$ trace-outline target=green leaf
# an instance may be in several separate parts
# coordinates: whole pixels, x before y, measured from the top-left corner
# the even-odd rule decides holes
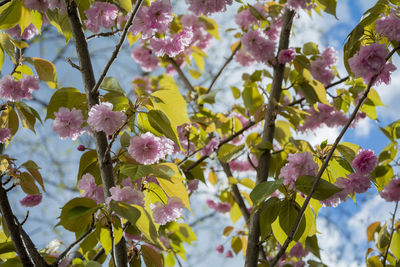
[[[202,23],[204,23],[206,27],[206,31],[212,35],[215,39],[219,40],[220,38],[218,32],[218,24],[213,19],[206,17],[202,15],[201,16],[199,19]]]
[[[4,253],[14,252],[15,250],[15,249],[14,245],[12,241],[10,241],[6,242],[0,243],[0,254],[6,254]]]
[[[343,189],[340,188],[323,179],[320,179],[313,194],[312,193],[312,198],[314,198],[318,200],[324,200],[343,190]],[[305,194],[308,195],[313,185],[317,178],[312,176],[304,175],[298,178],[295,184],[296,189]]]
[[[132,3],[131,0],[118,0],[119,5],[127,12],[130,12],[132,7]]]
[[[155,250],[151,247],[147,245],[142,245],[141,248],[141,253],[144,261],[146,265],[146,267],[162,267],[164,266],[163,262],[163,258],[161,254],[157,251]]]
[[[203,55],[197,52],[194,52],[191,54],[193,58],[196,63],[196,64],[201,72],[204,72],[204,60]],[[200,74],[201,76],[201,73]]]
[[[236,255],[237,254],[242,250],[242,241],[240,237],[236,236],[234,236],[231,241],[231,247],[233,251],[234,251]]]
[[[19,120],[17,114],[12,106],[7,106],[7,108],[6,109],[2,111],[0,119],[1,119],[1,123],[3,127],[8,128],[9,128],[12,136],[14,136],[18,130],[19,126]]]
[[[306,55],[315,55],[319,54],[319,52],[318,45],[316,43],[312,42],[308,42],[303,45],[303,54]]]
[[[285,233],[287,235],[291,234],[292,231],[299,213],[298,210],[294,204],[293,204],[289,201],[285,199],[282,203],[279,214],[279,224]],[[298,241],[304,232],[306,227],[306,220],[304,216],[303,216],[301,220],[297,230],[293,238],[293,240],[294,240]]]
[[[5,57],[4,53],[0,45],[0,71],[1,71],[4,61]]]
[[[36,122],[36,118],[39,117],[40,120],[39,114],[33,109],[27,105],[23,102],[19,102],[17,103],[16,104],[16,108],[21,122],[24,128],[25,128],[32,130],[35,134],[35,130],[34,127]]]
[[[112,77],[105,77],[103,81],[100,86],[100,88],[109,92],[110,92],[123,95],[125,96],[126,94],[124,90],[121,87],[118,80],[116,78]]]
[[[56,10],[48,10],[46,13],[48,19],[50,23],[51,24],[56,27],[59,33],[65,37],[66,43],[73,37],[72,32],[67,15],[68,14],[60,14],[62,13]],[[78,1],[81,2],[85,2],[83,1]]]
[[[63,226],[66,229],[72,232],[81,232],[85,230],[91,224],[92,220],[92,214],[98,209],[97,205],[95,201],[89,198],[74,198],[64,205],[62,209],[61,214],[59,218],[60,220],[58,224]]]
[[[82,155],[80,160],[79,167],[78,175],[77,179],[80,180],[83,174],[89,173],[92,174],[96,179],[97,184],[101,183],[99,178],[100,176],[100,172],[96,150],[89,150]]]
[[[148,113],[148,119],[151,126],[159,132],[164,134],[165,136],[173,141],[177,144],[179,144],[178,136],[177,135],[176,128],[172,128],[171,126],[172,126],[170,121],[163,111],[159,110],[150,110]]]
[[[400,232],[395,232],[393,235],[390,247],[390,249],[393,254],[397,259],[398,260],[400,260]]]
[[[23,172],[20,176],[20,184],[21,188],[26,194],[31,195],[35,195],[40,194],[40,190],[39,189],[35,183],[35,179],[27,172]]]
[[[338,19],[336,15],[336,12],[337,0],[317,0],[317,4],[318,2],[319,4],[325,12],[334,16],[335,16],[336,19]]]
[[[238,87],[232,86],[231,87],[232,94],[234,98],[235,99],[236,99],[240,98],[241,94],[240,89],[236,88]]]
[[[264,240],[271,231],[271,227],[272,223],[276,220],[279,214],[281,205],[281,201],[277,198],[273,197],[264,202],[261,208],[260,209],[260,229],[261,239]]]
[[[197,79],[201,77],[202,73],[198,71],[193,69],[189,69],[189,74],[190,74],[192,78]]]
[[[116,111],[125,111],[129,109],[130,105],[130,100],[125,96],[118,93],[111,92],[113,93],[108,93],[104,95],[104,99],[112,104],[113,104],[113,110]]]
[[[53,89],[57,87],[57,78],[56,69],[55,65],[51,62],[45,59],[34,57],[33,56],[32,60],[37,73],[38,73],[39,79],[46,82],[50,88],[54,88]]]
[[[316,235],[311,236],[307,237],[306,242],[306,249],[310,251],[312,253],[319,258],[321,257],[320,254],[320,249],[318,244],[318,240]]]
[[[15,54],[14,49],[15,51],[15,47],[12,41],[12,39],[8,34],[4,33],[0,33],[0,46],[4,53],[5,51],[11,60],[13,64],[16,64]]]
[[[306,99],[310,104],[314,104],[318,102],[328,104],[325,87],[318,81],[313,79],[311,74],[307,69],[303,69],[302,71],[302,75],[304,79],[304,81],[299,83],[296,87],[301,91]]]
[[[198,99],[198,104],[202,104],[206,103],[213,104],[215,103],[215,99],[216,95],[218,92],[218,90],[213,90],[209,93],[204,95],[201,95]]]
[[[245,107],[248,109],[251,115],[254,115],[258,109],[258,108],[264,104],[264,98],[259,92],[255,83],[253,86],[246,86],[243,91],[242,93],[242,97],[244,102]]]
[[[21,17],[22,7],[22,5],[21,0],[15,0],[7,3],[0,7],[0,29],[4,30],[5,29],[9,29],[15,26],[19,21]]]
[[[111,236],[110,237],[110,232],[108,228],[101,228],[100,230],[99,241],[104,249],[106,256],[111,251],[112,247],[112,241],[113,243]]]
[[[55,119],[54,112],[58,112],[59,108],[64,107],[70,109],[74,108],[79,109],[83,111],[87,109],[87,104],[86,95],[80,92],[74,88],[68,87],[66,88],[62,88],[54,92],[54,93],[50,100],[47,110],[46,120],[50,118],[51,119]]]
[[[250,198],[252,201],[254,206],[256,206],[260,204],[268,197],[283,185],[283,178],[282,178],[275,181],[269,181],[263,182],[259,184],[254,188],[250,194]]]
[[[237,146],[232,144],[223,144],[219,149],[217,153],[217,157],[223,162],[225,163],[229,162],[232,158],[244,148],[244,145]]]

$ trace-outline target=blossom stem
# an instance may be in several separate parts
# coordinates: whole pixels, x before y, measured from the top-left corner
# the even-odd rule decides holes
[[[383,267],[386,267],[386,261],[389,251],[390,246],[392,241],[393,235],[395,231],[395,219],[399,201],[396,201],[395,208],[392,217],[392,227],[389,242],[386,249],[384,257],[382,261]]]

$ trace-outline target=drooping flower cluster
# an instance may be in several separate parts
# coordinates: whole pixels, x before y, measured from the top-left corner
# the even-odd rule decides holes
[[[56,117],[54,121],[52,126],[53,130],[57,132],[61,139],[70,138],[73,140],[75,140],[85,132],[82,128],[82,124],[84,121],[83,116],[81,111],[74,108],[70,109],[63,107],[61,107],[58,111],[54,113]]]
[[[218,147],[220,142],[218,138],[214,137],[208,142],[206,146],[204,146],[200,153],[203,156],[208,156],[212,154]]]
[[[230,211],[231,209],[231,205],[229,203],[225,202],[224,203],[220,202],[216,203],[215,201],[208,199],[206,201],[207,206],[212,209],[216,210],[218,212],[222,213],[226,213]]]
[[[376,21],[376,27],[375,29],[378,34],[382,36],[386,37],[391,41],[400,41],[400,18],[394,13],[396,12],[391,12],[388,16],[384,16],[380,19]]]
[[[235,20],[236,24],[245,30],[249,29],[252,25],[257,24],[259,21],[253,14],[250,10],[250,8],[243,10],[237,14],[235,16]],[[261,3],[257,3],[252,6],[261,16],[265,17],[266,13],[266,11],[263,4]]]
[[[168,29],[170,24],[173,19],[172,12],[172,8],[171,4],[169,0],[158,0],[151,3],[150,7],[142,6],[136,16],[130,28],[130,32],[134,35],[141,33],[143,39],[147,39],[152,37],[156,33],[162,34]]]
[[[334,71],[333,66],[337,64],[338,59],[337,58],[337,51],[333,48],[331,47],[327,47],[329,48],[325,49],[320,58],[318,58],[311,63],[311,73],[314,78],[315,79],[319,81],[325,86],[329,85],[332,80],[333,80],[334,76]]]
[[[41,194],[38,194],[34,195],[28,195],[20,201],[20,204],[23,206],[28,207],[32,207],[36,206],[41,203],[42,199],[42,195]]]
[[[361,47],[358,53],[348,60],[351,70],[356,77],[361,77],[367,84],[376,74],[377,76],[373,84],[374,85],[382,83],[389,84],[390,82],[390,73],[396,70],[396,68],[391,61],[386,61],[386,57],[389,55],[385,44],[374,43],[367,46],[361,46]]]
[[[4,143],[3,144],[7,142],[7,140],[11,138],[12,136],[9,128],[0,128],[0,143]]]
[[[83,191],[80,194],[81,197],[85,197],[93,199],[97,204],[100,204],[104,202],[104,196],[103,187],[101,186],[97,186],[95,182],[95,179],[91,174],[88,173],[84,174],[78,183],[78,189]]]
[[[201,15],[202,14],[206,16],[208,16],[212,14],[213,13],[226,11],[226,6],[228,5],[232,5],[232,0],[186,0],[186,2],[189,6],[188,10],[192,12],[197,15]]]
[[[12,37],[18,39],[30,40],[31,39],[35,36],[39,34],[39,31],[32,23],[28,25],[21,34],[21,29],[19,25],[20,24],[15,25],[14,27],[7,30],[5,31]]]
[[[309,152],[302,152],[304,153],[289,154],[288,159],[288,163],[281,168],[279,177],[285,178],[283,184],[290,187],[288,188],[292,191],[295,187],[295,183],[298,178],[303,175],[307,175],[314,176],[318,173],[318,164],[314,162],[312,154]]]
[[[193,36],[193,32],[191,27],[184,27],[183,30],[176,35],[172,39],[171,37],[167,37],[164,39],[152,38],[150,41],[150,46],[153,52],[158,56],[162,56],[166,54],[171,57],[175,57],[186,49],[192,42]]]
[[[284,50],[283,50],[279,52],[278,56],[278,60],[280,64],[284,64],[292,62],[296,56],[296,50],[293,48],[289,48]]]
[[[87,28],[94,33],[98,33],[101,27],[106,29],[110,29],[115,23],[118,13],[118,8],[114,5],[106,2],[102,2],[96,1],[91,5],[89,9],[85,10],[85,15],[86,13],[87,18],[84,22]]]
[[[184,206],[182,202],[179,198],[175,197],[171,197],[165,205],[160,202],[156,202],[154,203],[154,207],[152,208],[154,221],[159,224],[164,226],[167,222],[174,221],[179,218],[182,214],[182,213]]]
[[[271,40],[266,37],[261,31],[257,30],[250,30],[242,36],[241,39],[244,49],[248,51],[250,55],[258,61],[267,64],[274,58],[275,54],[275,43]]]
[[[32,92],[39,90],[39,80],[36,75],[24,76],[21,80],[15,81],[14,77],[10,75],[4,75],[0,80],[0,97],[10,101],[20,101],[23,99],[32,99]]]
[[[336,127],[344,125],[348,120],[346,116],[342,111],[338,110],[331,106],[323,103],[318,103],[317,106],[318,112],[313,106],[306,112],[310,114],[307,115],[304,122],[302,126],[299,127],[299,130],[303,132],[307,130],[314,130],[324,124],[330,127]]]
[[[103,102],[92,106],[88,114],[87,123],[96,131],[102,131],[106,133],[106,135],[111,135],[122,126],[125,121],[127,117],[126,114],[121,111],[113,111],[113,105],[107,102]]]
[[[158,67],[159,63],[159,62],[158,58],[153,55],[151,50],[146,48],[140,47],[134,47],[132,51],[131,55],[134,60],[138,63],[139,63],[143,71],[150,72],[154,70]]]
[[[156,163],[161,159],[166,157],[165,156],[174,152],[174,147],[172,141],[166,138],[161,138],[154,136],[152,133],[148,132],[139,136],[135,136],[130,139],[130,145],[128,151],[133,158],[138,162],[146,165]]]
[[[397,177],[393,179],[384,187],[385,188],[381,191],[380,192],[380,196],[387,201],[400,201],[400,177]]]

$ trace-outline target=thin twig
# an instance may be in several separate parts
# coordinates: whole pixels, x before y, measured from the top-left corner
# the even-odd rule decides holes
[[[132,22],[136,15],[143,1],[144,0],[138,0],[135,6],[133,7],[132,12],[128,20],[125,25],[119,42],[116,46],[113,52],[111,57],[107,63],[103,71],[94,87],[90,90],[95,95],[98,90],[106,75],[112,64],[117,57],[121,47],[124,42],[129,29],[132,23]]]
[[[223,71],[226,67],[232,60],[237,52],[240,50],[241,46],[241,42],[239,42],[239,43],[233,51],[231,55],[225,62],[213,79],[211,83],[206,92],[206,94],[210,92],[211,91],[213,86],[222,73]]]
[[[212,212],[201,217],[195,221],[189,224],[189,225],[192,229],[193,227],[207,219],[214,217],[217,213],[218,212],[213,211],[215,212]]]
[[[65,57],[65,60],[74,68],[80,71],[81,71],[81,68],[77,65],[74,63],[73,63],[71,59],[67,57]]]
[[[392,241],[393,235],[395,231],[395,219],[398,206],[399,201],[396,201],[396,203],[392,218],[392,227],[389,242],[386,249],[384,257],[382,263],[383,263],[383,267],[386,267],[386,261],[389,251],[390,245]]]
[[[282,246],[280,250],[270,264],[271,267],[275,266],[275,265],[285,252],[287,248],[292,240],[297,230],[303,215],[320,180],[328,164],[332,157],[334,152],[342,138],[353,121],[356,117],[357,113],[361,107],[364,101],[367,97],[370,90],[380,72],[372,77],[368,84],[367,88],[351,115],[346,124],[341,131],[339,135],[336,139],[323,163],[316,177],[317,178],[314,183],[307,196],[297,217],[294,225],[291,232]],[[386,62],[394,54],[396,50],[400,49],[400,46],[393,49],[386,58]]]
[[[105,32],[91,35],[86,38],[89,42],[89,40],[101,37],[107,37],[115,35],[115,34],[120,32],[123,30],[121,29],[117,29],[117,30],[109,32]]]
[[[0,3],[0,7],[1,7],[11,1],[12,0],[5,0],[1,2]]]
[[[195,92],[195,90],[186,76],[183,72],[179,65],[177,63],[173,58],[167,57],[167,59],[173,67],[177,72],[179,76],[182,80],[185,85],[190,91]]]

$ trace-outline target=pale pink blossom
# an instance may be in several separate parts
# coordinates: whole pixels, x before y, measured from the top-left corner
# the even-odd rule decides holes
[[[111,196],[106,199],[106,202],[109,203],[111,199],[115,200],[116,201],[121,201],[126,203],[129,204],[141,206],[144,206],[144,197],[145,197],[143,192],[136,190],[129,186],[122,187],[122,188],[119,186],[115,186],[109,189]]]
[[[399,177],[392,179],[383,189],[380,193],[380,196],[387,201],[400,201],[400,177]]]
[[[224,203],[220,202],[216,203],[215,201],[208,199],[207,198],[206,203],[208,207],[217,211],[221,213],[226,213],[230,211],[231,209],[231,205],[229,203],[225,202]]]
[[[35,36],[39,34],[39,32],[37,28],[31,23],[25,28],[22,34],[21,33],[21,29],[19,25],[18,24],[16,25],[12,28],[6,30],[7,33],[12,37],[18,39],[29,40],[33,38]]]
[[[304,153],[289,154],[288,159],[288,163],[281,168],[279,177],[285,178],[283,184],[289,186],[289,189],[292,190],[295,188],[295,183],[298,178],[303,175],[307,175],[314,176],[318,173],[318,164],[314,162],[312,154],[309,152],[302,152]]]
[[[268,37],[270,40],[275,41],[279,38],[281,30],[282,24],[283,21],[282,21],[281,17],[278,17],[276,21],[271,23],[271,24],[269,28],[265,33]]]
[[[156,202],[154,203],[154,207],[152,208],[154,221],[159,224],[164,226],[167,222],[174,221],[180,217],[181,217],[184,206],[182,202],[179,198],[175,197],[171,197],[165,205],[160,202]]]
[[[323,125],[327,125],[329,127],[337,127],[345,125],[347,123],[348,119],[345,114],[341,111],[336,109],[332,106],[318,102],[317,106],[318,110],[312,107],[306,111],[310,114],[306,116],[305,120],[302,126],[299,127],[299,130],[303,132],[307,130],[315,130]]]
[[[173,38],[167,37],[164,39],[152,38],[150,41],[150,46],[153,52],[158,56],[162,56],[166,54],[171,57],[175,57],[186,49],[192,42],[193,34],[191,27],[186,27]]]
[[[142,34],[142,38],[147,39],[151,37],[157,33],[162,34],[168,29],[170,24],[173,19],[172,12],[172,8],[171,4],[169,0],[158,0],[151,3],[150,7],[142,6],[140,9],[132,24],[130,30],[132,34],[136,35],[140,33]]]
[[[227,252],[223,255],[227,258],[233,258],[234,256],[231,250],[230,250],[226,251]]]
[[[150,72],[154,70],[158,67],[159,63],[159,62],[158,58],[153,55],[151,50],[145,48],[138,46],[140,47],[135,47],[132,51],[131,55],[134,60],[138,63],[139,63],[143,71]]]
[[[9,128],[0,128],[0,143],[4,143],[3,144],[7,142],[7,140],[11,138],[12,136]]]
[[[390,73],[397,69],[390,60],[386,62],[386,57],[389,55],[385,44],[374,43],[367,46],[361,46],[361,47],[358,53],[348,60],[351,70],[356,77],[361,77],[368,84],[374,75],[378,75],[374,81],[373,86],[382,82],[388,85],[390,82]]]
[[[180,21],[183,27],[190,27],[192,28],[193,36],[191,43],[189,46],[196,46],[201,49],[204,50],[208,48],[211,42],[212,36],[211,34],[206,31],[206,25],[200,21],[198,17],[193,15],[194,14],[186,14],[181,17]]]
[[[125,121],[127,117],[126,114],[121,111],[113,111],[113,105],[107,102],[103,102],[92,106],[88,114],[87,123],[96,131],[102,131],[106,133],[106,135],[111,135],[122,126]]]
[[[163,137],[160,138],[160,143],[161,147],[160,154],[160,158],[164,158],[166,156],[173,154],[175,150],[175,143],[171,140],[163,136]]]
[[[214,209],[217,207],[217,203],[214,201],[210,199],[206,199],[206,203],[209,208]]]
[[[380,19],[376,21],[376,26],[375,31],[380,35],[386,37],[391,41],[400,41],[400,19],[396,14],[395,12],[391,12],[388,16],[384,16]]]
[[[347,176],[348,180],[346,190],[351,193],[355,194],[356,193],[360,194],[365,192],[371,187],[371,183],[369,178],[368,175],[359,173],[352,173],[348,175]],[[337,178],[340,179],[346,179],[344,178]]]
[[[85,197],[93,199],[97,204],[100,204],[104,202],[104,194],[102,186],[97,186],[95,182],[95,179],[91,174],[88,173],[84,174],[78,183],[78,189],[83,191],[80,194],[81,197]]]
[[[318,80],[320,82],[325,86],[327,86],[330,84],[334,77],[334,70],[329,66],[328,66],[323,58],[319,58],[311,62],[311,73],[314,79]]]
[[[115,25],[115,21],[117,17],[118,13],[118,8],[114,5],[106,2],[102,2],[96,1],[91,5],[89,9],[85,10],[85,15],[86,13],[87,20],[84,21],[87,28],[94,33],[98,33],[101,27],[108,29]]]
[[[54,113],[56,117],[52,126],[53,130],[57,132],[61,139],[70,138],[73,140],[75,140],[85,132],[81,126],[84,121],[83,116],[81,111],[74,108],[70,109],[63,107],[61,107],[58,111]]]
[[[280,64],[285,64],[293,61],[296,56],[296,50],[293,48],[287,48],[289,49],[281,50],[278,55],[278,60]]]
[[[250,66],[256,63],[256,61],[249,53],[242,49],[235,54],[234,59],[234,60],[240,64],[245,67]]]
[[[300,243],[302,242],[297,242],[292,248],[289,253],[291,257],[301,258],[307,256],[309,252],[307,249],[304,249],[302,244]]]
[[[212,154],[218,147],[220,142],[219,139],[219,138],[214,137],[208,142],[206,146],[204,146],[200,152],[201,155],[204,156],[208,156]]]
[[[20,201],[20,204],[23,206],[28,207],[32,207],[36,206],[41,203],[42,199],[42,195],[41,194],[38,194],[34,195],[28,195]]]
[[[375,156],[374,151],[370,150],[364,150],[362,149],[358,151],[358,152],[352,163],[353,168],[359,173],[363,174],[367,174],[373,171],[376,167],[378,162],[378,158]]]
[[[322,58],[326,64],[326,65],[331,66],[333,66],[337,64],[338,60],[338,52],[332,47],[327,47],[321,55]]]
[[[39,81],[37,76],[33,75],[29,76],[24,76],[21,80],[15,81],[14,77],[10,75],[5,75],[0,81],[0,97],[15,102],[20,101],[23,99],[32,99],[32,92],[39,89]]]
[[[154,136],[152,133],[148,132],[139,136],[135,136],[130,139],[130,145],[128,151],[135,160],[140,163],[145,165],[152,164],[158,162],[161,158],[165,156],[165,154],[163,154],[164,148],[159,137]]]
[[[239,159],[237,159],[229,162],[229,165],[232,171],[244,172],[247,171],[254,171],[254,168],[250,163],[248,159],[243,160]]]
[[[216,246],[216,251],[221,254],[224,252],[224,246],[221,244]]]
[[[188,189],[188,194],[190,194],[194,192],[198,189],[199,181],[198,179],[195,179],[188,181],[188,185],[187,183]]]
[[[250,10],[250,8],[243,10],[237,14],[235,16],[235,21],[237,25],[246,30],[250,28],[252,25],[259,24],[259,21],[253,14]],[[253,7],[264,17],[266,15],[266,11],[263,4],[261,3],[257,3],[252,6]]]
[[[232,0],[186,0],[186,2],[189,6],[188,10],[194,13],[194,14],[198,15],[205,14],[203,15],[208,16],[213,13],[226,11],[226,6],[228,5],[232,5]]]
[[[267,64],[274,58],[275,54],[275,43],[267,38],[261,31],[255,30],[250,30],[242,36],[241,39],[243,46],[257,61]]]

